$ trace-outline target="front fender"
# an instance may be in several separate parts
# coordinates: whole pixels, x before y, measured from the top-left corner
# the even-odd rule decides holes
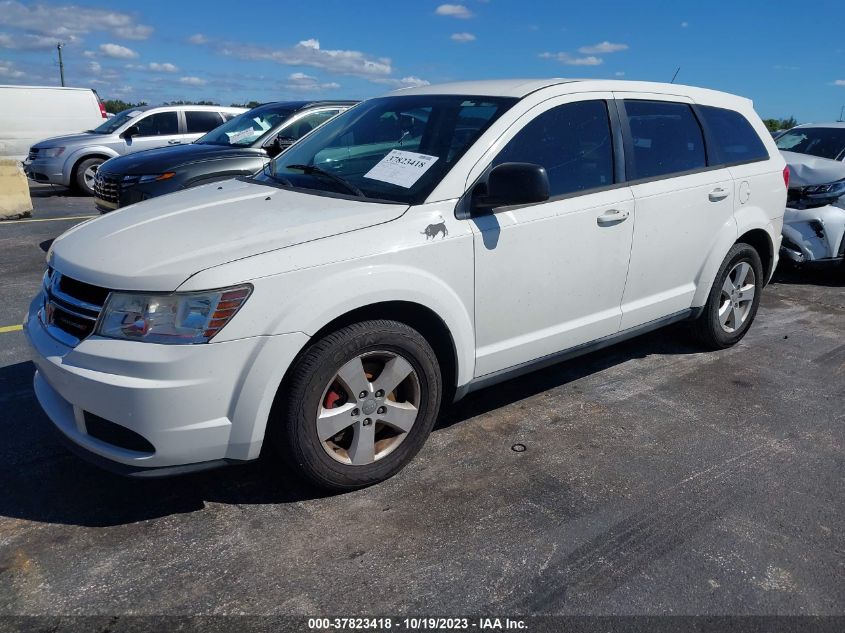
[[[87,157],[100,155],[112,158],[119,156],[116,151],[108,147],[100,145],[92,145],[76,149],[67,156],[63,165],[62,174],[63,184],[70,185],[74,166],[81,160]]]

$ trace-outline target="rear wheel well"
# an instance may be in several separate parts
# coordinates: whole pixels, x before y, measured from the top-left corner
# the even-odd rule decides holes
[[[744,243],[749,245],[755,249],[759,255],[764,269],[764,280],[767,282],[771,275],[774,262],[774,250],[772,242],[767,232],[761,229],[754,229],[745,233],[738,239],[736,243]]]
[[[427,341],[435,352],[441,371],[443,382],[443,403],[450,402],[454,395],[457,379],[457,358],[454,341],[448,328],[441,318],[429,308],[416,303],[401,301],[391,301],[373,304],[353,310],[332,320],[313,335],[308,343],[317,341],[331,333],[356,322],[378,319],[385,319],[401,322],[418,331]],[[283,393],[286,380],[308,346],[307,344],[290,365],[283,380],[279,393]]]

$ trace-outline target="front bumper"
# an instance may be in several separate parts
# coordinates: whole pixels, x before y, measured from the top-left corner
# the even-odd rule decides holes
[[[78,453],[115,471],[131,475],[172,474],[213,467],[229,461],[246,461],[259,456],[270,407],[285,369],[308,338],[303,334],[253,337],[224,342],[194,345],[163,345],[90,337],[71,348],[50,337],[36,313],[41,302],[40,296],[33,301],[24,327],[37,370],[33,381],[38,401],[64,439],[74,444]],[[96,416],[140,435],[152,445],[153,452],[140,452],[111,444],[88,433],[86,416]]]
[[[845,208],[831,205],[807,209],[795,209],[787,208],[782,233],[781,256],[796,264],[819,266],[837,264],[845,258]]]
[[[64,160],[61,157],[52,159],[40,158],[30,161],[23,162],[24,171],[28,178],[38,183],[53,184],[66,186],[69,184],[66,180],[63,172]]]
[[[101,213],[105,213],[156,197],[178,191],[182,189],[181,179],[174,178],[163,181],[158,181],[128,185],[121,184],[122,175],[108,174],[116,183],[116,189],[113,194],[107,197],[100,197],[96,187],[94,199],[95,205]]]

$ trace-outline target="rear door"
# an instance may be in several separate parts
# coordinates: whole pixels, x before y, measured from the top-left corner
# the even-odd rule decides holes
[[[733,213],[734,187],[732,176],[727,168],[709,165],[703,130],[689,100],[682,97],[636,93],[616,93],[625,137],[626,173],[636,204],[633,240],[627,281],[622,302],[622,331],[690,308],[704,262],[725,225],[735,232],[736,226]]]
[[[181,143],[191,143],[210,131],[223,124],[223,119],[220,113],[216,111],[184,109],[183,113],[185,121],[184,129],[180,139]]]

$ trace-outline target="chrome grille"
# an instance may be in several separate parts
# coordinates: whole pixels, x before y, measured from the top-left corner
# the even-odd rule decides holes
[[[36,148],[32,147],[29,151],[28,156],[28,160],[31,161],[35,160],[37,158],[39,150]]]
[[[116,204],[119,202],[120,181],[120,176],[98,170],[94,182],[94,187],[95,197],[108,202]]]
[[[53,337],[66,345],[75,346],[94,331],[100,313],[109,293],[106,289],[84,283],[62,275],[53,269],[48,269],[43,279],[44,293],[44,303],[39,315],[42,322]]]

